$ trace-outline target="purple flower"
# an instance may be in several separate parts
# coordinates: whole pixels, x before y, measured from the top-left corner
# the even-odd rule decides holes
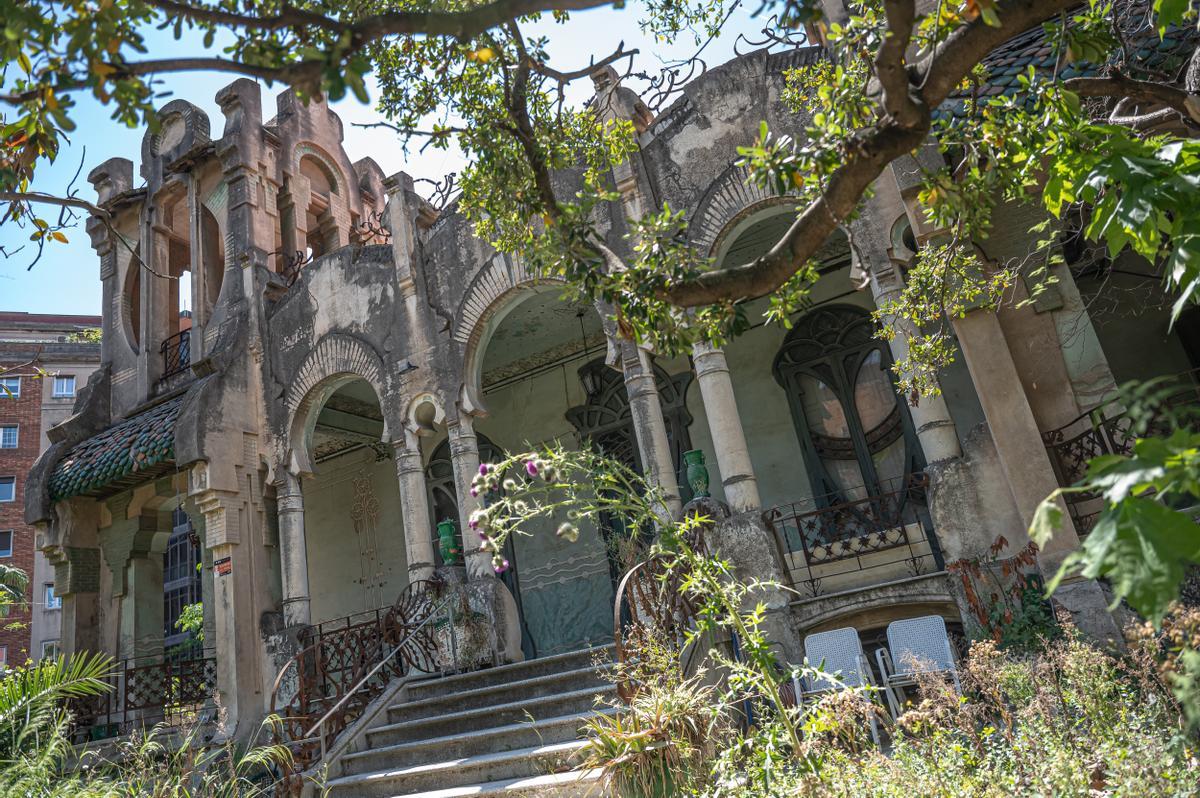
[[[478,490],[474,487],[472,487],[469,492],[472,498],[479,496],[478,495]]]
[[[479,525],[479,521],[475,518],[469,519],[468,526],[472,529],[478,529]]]
[[[508,569],[510,565],[509,561],[505,559],[498,564],[494,565],[494,571],[498,574],[502,573]]]
[[[486,541],[489,540],[489,536],[487,532],[483,530],[479,530],[478,533],[479,536],[482,541]]]
[[[527,473],[532,477],[536,477],[538,475],[539,471],[536,461],[532,460],[528,460],[525,465]]]
[[[481,463],[479,467],[479,471],[480,475],[487,475],[490,469],[487,463]]]

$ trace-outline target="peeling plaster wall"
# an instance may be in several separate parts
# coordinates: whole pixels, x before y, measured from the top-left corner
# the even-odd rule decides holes
[[[303,481],[306,546],[309,568],[312,621],[316,623],[391,604],[407,584],[407,567],[402,516],[394,464],[390,459],[379,461],[371,449],[363,449],[340,456],[322,464],[319,474]],[[356,495],[356,479],[365,479],[377,504],[373,544],[365,522],[358,531],[353,516],[362,505],[363,494]]]

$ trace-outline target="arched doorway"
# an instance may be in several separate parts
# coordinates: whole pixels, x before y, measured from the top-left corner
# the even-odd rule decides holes
[[[335,379],[333,389],[318,406],[309,409],[311,419],[304,444],[314,473],[301,479],[312,623],[317,623],[390,605],[407,584],[407,563],[399,489],[390,447],[383,444],[384,422],[379,400],[369,381],[349,375]],[[314,388],[324,394],[330,387]]]
[[[432,544],[435,552],[439,552],[440,538],[437,528],[439,521],[458,519],[458,499],[449,442],[445,440],[433,450],[425,470],[430,511]],[[522,635],[522,650],[527,660],[538,656],[536,642],[525,621],[521,600],[520,577],[520,562],[514,541],[510,538],[506,543],[503,556],[510,562],[510,567],[499,576],[515,599]],[[480,434],[477,439],[481,463],[493,463],[502,460],[505,453],[485,435]],[[461,529],[456,528],[460,551],[466,551]]]
[[[872,317],[862,308],[846,305],[825,305],[798,319],[775,359],[772,373],[786,393],[818,508],[898,490],[908,476],[924,466],[909,414],[892,381],[890,356],[885,343],[875,338]]]

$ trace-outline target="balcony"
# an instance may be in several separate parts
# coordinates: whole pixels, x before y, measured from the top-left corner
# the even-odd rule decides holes
[[[180,331],[163,341],[160,347],[163,367],[160,380],[164,381],[179,373],[186,371],[190,366],[190,346],[191,328]]]
[[[1105,455],[1130,455],[1137,437],[1168,436],[1180,422],[1181,414],[1189,426],[1195,427],[1197,417],[1194,410],[1200,403],[1200,388],[1196,381],[1200,371],[1191,371],[1170,377],[1154,391],[1159,400],[1157,410],[1134,418],[1119,400],[1111,400],[1081,415],[1059,428],[1043,433],[1042,437],[1060,486],[1067,487],[1080,482],[1086,475],[1089,463],[1093,458]],[[1102,497],[1094,493],[1073,493],[1063,496],[1079,536],[1084,536],[1090,531],[1103,507]]]
[[[831,497],[781,505],[764,512],[764,519],[773,532],[781,560],[792,589],[802,596],[814,598],[944,571],[944,560],[924,503],[925,482],[922,474],[908,480],[889,483],[879,495],[833,503]]]

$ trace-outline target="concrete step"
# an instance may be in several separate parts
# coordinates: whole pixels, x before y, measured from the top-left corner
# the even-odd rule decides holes
[[[407,691],[408,700],[415,701],[504,683],[525,681],[540,676],[565,671],[573,671],[598,663],[608,663],[613,660],[614,646],[610,644],[481,670],[441,677],[435,677],[410,684]]]
[[[461,786],[409,794],[404,798],[527,798],[610,798],[610,793],[602,788],[599,782],[601,773],[599,769],[573,770],[568,772],[490,782],[485,784]]]
[[[523,680],[485,686],[393,705],[387,709],[387,723],[394,724],[424,718],[431,718],[461,710],[495,706],[589,688],[599,690],[611,687],[611,674],[608,668],[599,668],[589,665],[578,669],[550,673]]]
[[[530,699],[523,698],[509,703],[451,712],[435,717],[428,717],[380,726],[367,731],[365,744],[370,747],[379,747],[496,727],[516,723],[588,712],[595,708],[597,699],[612,701],[616,698],[615,686],[609,685],[599,689],[592,687]]]
[[[577,740],[586,720],[595,713],[588,711],[537,720],[513,723],[508,725],[440,736],[389,745],[376,745],[366,750],[346,755],[341,759],[345,774],[359,774],[382,770],[408,767],[427,762],[448,759],[463,759],[473,756],[535,747]],[[610,715],[615,709],[608,709],[603,712]]]
[[[584,742],[574,740],[508,751],[487,753],[454,759],[444,759],[434,762],[342,776],[327,782],[328,795],[338,798],[389,798],[441,791],[453,788],[467,788],[465,795],[476,795],[482,785],[570,771]]]

